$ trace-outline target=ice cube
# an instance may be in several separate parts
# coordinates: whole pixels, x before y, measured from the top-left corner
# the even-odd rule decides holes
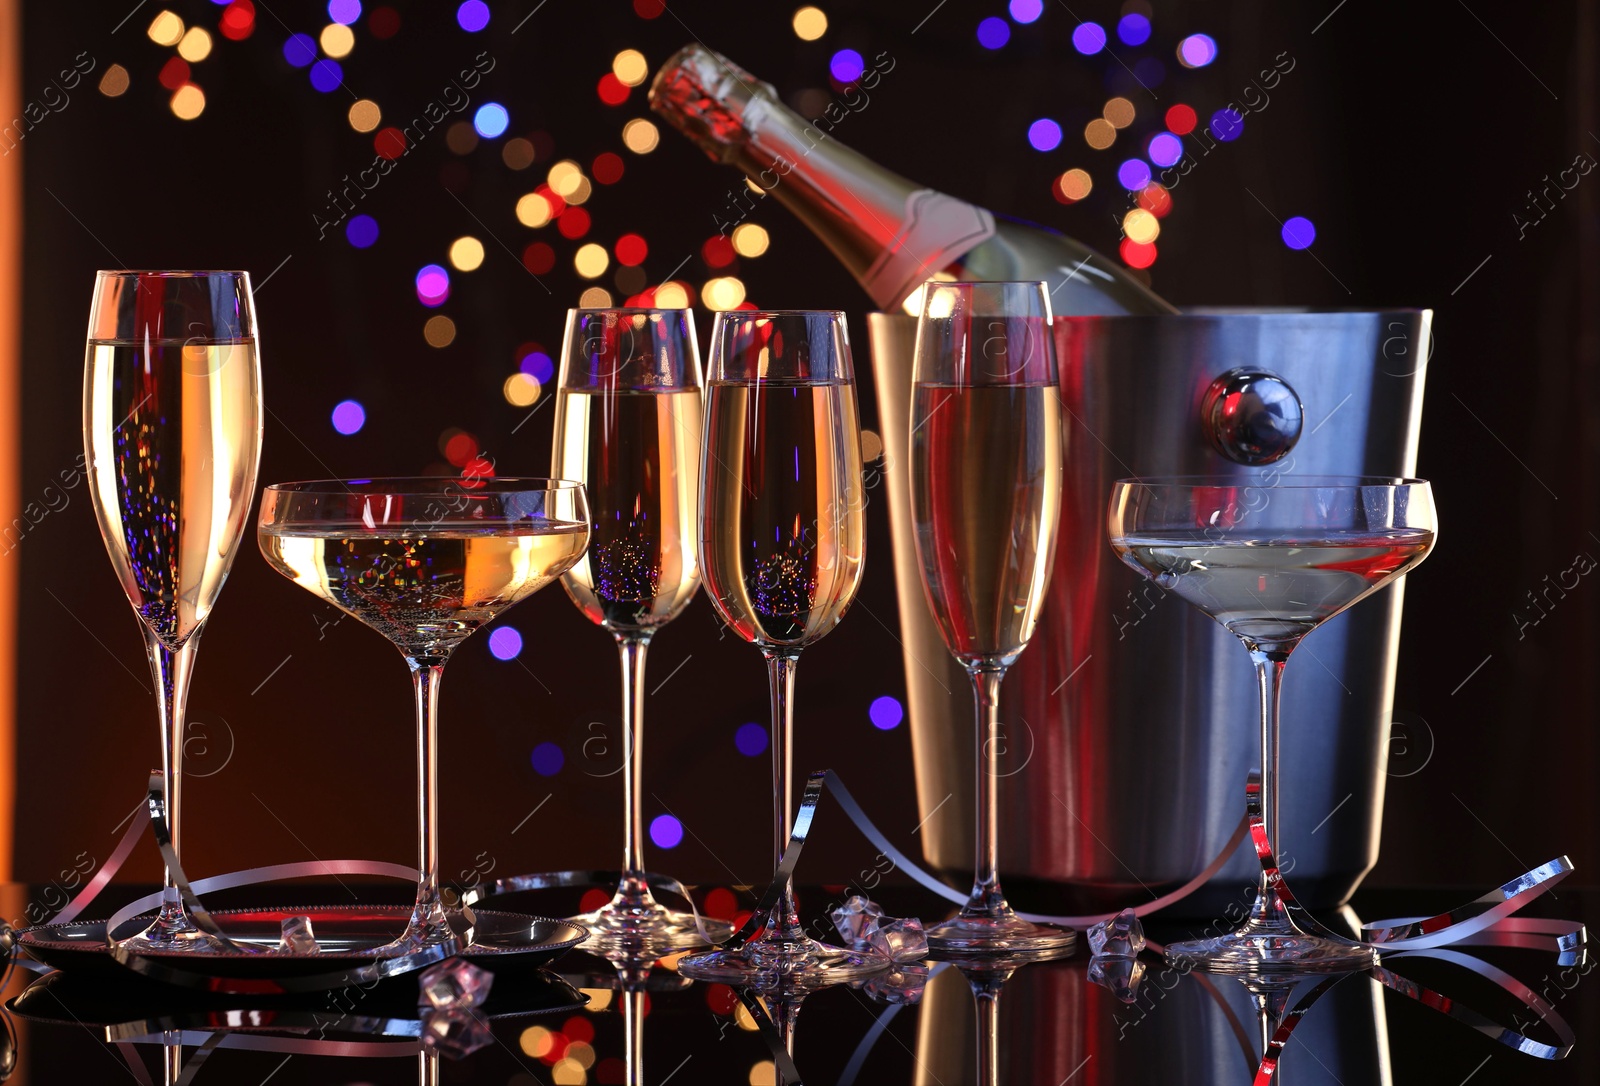
[[[479,1006],[487,999],[493,980],[493,975],[460,957],[451,957],[423,971],[419,978],[421,1001],[437,1009],[467,1009]]]
[[[1146,942],[1141,922],[1132,909],[1125,909],[1115,916],[1091,927],[1087,934],[1092,957],[1101,957],[1135,958],[1144,949]]]
[[[1097,956],[1090,959],[1087,976],[1090,981],[1108,989],[1120,1001],[1126,1004],[1133,1004],[1146,967],[1143,961],[1131,957]]]
[[[460,1059],[491,1043],[494,1037],[485,1023],[469,1006],[432,1008],[425,1011],[422,1017],[421,1041],[425,1048],[447,1058]]]
[[[929,969],[926,965],[902,964],[891,971],[874,975],[865,982],[864,989],[871,998],[890,1004],[914,1004],[920,1002],[929,976]]]
[[[921,921],[915,917],[891,920],[888,924],[880,923],[869,937],[869,946],[896,963],[917,961],[927,957],[929,952],[928,942]]]
[[[315,937],[311,919],[305,915],[292,915],[281,918],[281,936],[278,953],[308,955],[319,953],[321,948]]]
[[[869,899],[859,895],[851,895],[843,905],[833,910],[830,914],[841,937],[847,946],[860,949],[868,945],[872,935],[877,929],[884,915],[880,907]]]

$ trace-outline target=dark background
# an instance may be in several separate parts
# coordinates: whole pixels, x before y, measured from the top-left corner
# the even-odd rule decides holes
[[[221,40],[193,73],[209,103],[198,121],[177,121],[156,75],[172,52],[148,40],[149,4],[113,33],[125,6],[25,3],[25,101],[86,50],[96,71],[26,139],[24,503],[80,454],[81,347],[94,270],[106,267],[248,267],[256,280],[268,421],[260,480],[418,473],[438,462],[445,428],[470,430],[504,475],[548,470],[551,417],[508,406],[499,391],[524,341],[558,347],[564,312],[585,284],[570,269],[577,242],[517,224],[512,208],[557,159],[622,153],[627,175],[591,198],[592,241],[643,233],[652,282],[674,271],[697,286],[712,274],[697,255],[737,178],[666,127],[653,154],[624,151],[622,124],[647,113],[642,86],[621,107],[602,106],[593,89],[619,49],[639,48],[655,69],[677,46],[698,38],[793,95],[828,90],[827,58],[846,45],[897,65],[837,135],[900,173],[992,208],[1054,226],[1110,253],[1118,242],[1115,167],[1130,145],[1089,152],[1078,133],[1109,94],[1133,92],[1141,138],[1180,99],[1208,118],[1285,51],[1296,63],[1244,129],[1178,186],[1151,274],[1154,288],[1177,304],[1433,306],[1436,331],[1419,470],[1436,484],[1443,542],[1409,587],[1395,710],[1412,735],[1433,736],[1425,769],[1390,781],[1378,882],[1494,884],[1564,850],[1587,882],[1594,859],[1596,585],[1589,576],[1518,637],[1527,594],[1600,547],[1595,520],[1597,174],[1590,174],[1519,238],[1530,194],[1582,152],[1596,156],[1594,3],[1156,4],[1151,46],[1119,54],[1161,57],[1168,73],[1151,102],[1108,55],[1080,58],[1067,43],[1079,18],[1114,25],[1119,7],[1097,0],[1052,5],[996,54],[979,48],[973,30],[1003,2],[827,3],[828,36],[800,43],[788,26],[793,4],[683,2],[648,20],[626,3],[548,0],[513,34],[534,3],[500,0],[486,32],[462,33],[448,3],[399,3],[401,32],[379,42],[360,24],[343,91],[321,95],[281,55],[285,37],[326,24],[323,4],[274,0],[246,42]],[[187,789],[185,864],[195,875],[316,857],[413,858],[411,706],[403,661],[378,636],[337,614],[270,571],[247,541],[200,651],[189,714],[214,741]],[[494,660],[481,637],[458,653],[443,689],[444,866],[502,873],[611,864],[617,852],[617,742],[585,742],[615,730],[619,689],[610,641],[552,587],[508,616],[527,641],[519,663]],[[82,851],[102,859],[157,755],[155,716],[138,630],[103,554],[84,485],[3,561],[22,561],[17,878],[44,880]],[[646,817],[672,811],[690,835],[652,864],[689,880],[758,881],[768,871],[767,761],[738,754],[734,729],[766,717],[765,675],[755,649],[720,637],[709,603],[699,598],[651,650]],[[796,762],[837,767],[880,818],[914,809],[908,733],[872,727],[867,705],[903,688],[883,503],[875,503],[862,607],[802,660]],[[502,164],[499,139],[453,155],[440,128],[407,155],[357,209],[379,219],[381,239],[367,251],[312,226],[331,188],[372,161],[372,142],[344,119],[355,95],[379,101],[387,123],[406,123],[482,50],[497,62],[472,99],[506,104],[515,134],[548,132],[554,151],[520,174]],[[847,308],[862,348],[867,297],[784,210],[765,201],[752,216],[773,234],[770,252],[735,268],[761,306]],[[453,345],[429,348],[411,279],[465,233],[485,241],[485,266],[452,276]],[[809,877],[847,870],[872,850],[826,815]],[[1171,60],[1177,38],[1197,30],[1218,39],[1217,63],[1187,72]],[[1079,164],[1094,174],[1095,194],[1072,208],[1051,198],[1050,178]],[[1319,231],[1312,254],[1286,249],[1273,216],[1307,215]],[[1043,115],[1062,121],[1067,139],[1047,155],[1026,145],[1027,123]],[[515,256],[536,237],[556,247],[557,268],[536,281]],[[347,397],[366,405],[367,426],[348,438],[331,429],[329,411]],[[562,746],[566,765],[552,778],[534,773],[528,752],[544,740]],[[214,31],[221,9],[204,0],[172,0],[171,10]],[[113,100],[93,88],[110,63],[128,68],[133,86]],[[153,849],[131,871],[156,878]]]

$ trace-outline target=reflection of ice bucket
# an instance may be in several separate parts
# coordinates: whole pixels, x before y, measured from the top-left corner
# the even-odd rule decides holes
[[[1217,474],[1265,487],[1280,473],[1409,475],[1414,471],[1432,311],[1337,312],[1216,310],[1169,316],[1057,318],[1056,327],[1067,432],[1067,479],[1056,564],[1041,624],[1002,690],[1007,745],[1001,790],[1001,869],[1015,890],[1033,879],[1071,887],[1057,904],[1094,908],[1137,900],[1190,879],[1204,867],[1242,815],[1244,780],[1256,762],[1258,697],[1249,658],[1238,640],[1203,615],[1120,565],[1106,542],[1104,518],[1111,481],[1129,475]],[[1282,837],[1297,894],[1316,908],[1344,902],[1376,861],[1403,584],[1395,586],[1323,625],[1298,650],[1284,686]],[[874,313],[868,317],[883,439],[923,847],[933,866],[964,874],[972,860],[973,712],[968,679],[948,654],[929,616],[914,554],[906,472],[914,318]],[[1255,859],[1242,849],[1212,885],[1237,889],[1251,880]],[[1260,461],[1286,445],[1290,451],[1273,464]],[[1195,905],[1210,910],[1216,895],[1200,895]]]

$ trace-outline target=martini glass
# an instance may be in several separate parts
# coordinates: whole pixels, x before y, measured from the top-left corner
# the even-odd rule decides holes
[[[260,548],[272,568],[386,636],[404,655],[413,677],[417,719],[419,884],[415,908],[403,935],[376,954],[406,955],[455,938],[440,895],[437,829],[437,704],[442,672],[454,649],[477,629],[561,575],[581,558],[589,541],[589,517],[583,484],[563,480],[530,478],[453,479],[435,477],[289,483],[270,486],[264,492],[258,532]]]
[[[1273,856],[1282,856],[1278,814],[1279,693],[1283,670],[1294,648],[1318,625],[1405,574],[1424,559],[1434,544],[1437,524],[1431,489],[1426,481],[1379,477],[1282,476],[1274,486],[1254,486],[1232,477],[1184,477],[1121,480],[1113,485],[1108,517],[1110,544],[1123,561],[1207,614],[1240,639],[1254,663],[1260,685],[1262,770],[1258,848],[1264,870],[1252,912],[1239,930],[1222,936],[1168,944],[1166,958],[1216,972],[1253,973],[1273,970],[1331,972],[1369,967],[1377,960],[1373,950],[1355,942],[1305,930]]]

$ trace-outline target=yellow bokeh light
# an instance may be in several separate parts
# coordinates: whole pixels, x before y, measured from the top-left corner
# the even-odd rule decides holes
[[[1103,111],[1103,118],[1117,129],[1127,128],[1135,120],[1135,109],[1131,101],[1122,97],[1115,97],[1107,101]]]
[[[590,242],[580,247],[574,257],[574,266],[580,276],[593,280],[603,274],[609,265],[610,257],[605,247],[597,243]]]
[[[211,52],[213,43],[211,35],[203,28],[197,26],[189,29],[178,42],[177,51],[183,59],[191,63],[197,63],[204,60]]]
[[[526,1055],[535,1058],[541,1058],[550,1051],[553,1043],[553,1038],[550,1030],[542,1026],[535,1025],[529,1027],[522,1032],[519,1039],[519,1046]]]
[[[502,148],[502,160],[507,167],[514,170],[523,170],[532,165],[536,157],[534,145],[527,139],[519,137],[507,141]]]
[[[1090,147],[1097,150],[1109,148],[1114,142],[1116,137],[1116,129],[1110,122],[1102,118],[1097,118],[1087,123],[1084,132],[1084,138]]]
[[[507,402],[516,407],[528,407],[536,403],[541,393],[541,385],[537,379],[528,374],[517,372],[508,377],[503,384],[503,395]],[[548,1051],[550,1040],[547,1032],[543,1041],[544,1051]],[[529,1052],[525,1042],[524,1049],[529,1055],[540,1056],[543,1052]],[[527,1034],[527,1030],[523,1035],[526,1042]]]
[[[585,1009],[591,1013],[603,1011],[609,1007],[614,997],[614,989],[583,988],[579,990],[590,999]]]
[[[1086,198],[1092,190],[1092,179],[1086,171],[1080,168],[1073,168],[1066,171],[1060,176],[1059,185],[1063,195],[1072,200],[1077,201]]]
[[[571,191],[563,195],[567,203],[574,206],[581,205],[589,199],[593,190],[590,180],[586,177],[580,175]]]
[[[449,258],[452,265],[460,271],[469,272],[477,269],[483,262],[485,255],[485,248],[477,238],[470,236],[463,236],[453,242],[449,250]]]
[[[573,160],[562,160],[552,166],[547,175],[547,182],[552,191],[564,198],[576,190],[583,179],[581,168]]]
[[[757,1031],[760,1027],[742,1002],[735,1005],[734,1014],[735,1020],[740,1029],[751,1032]]]
[[[828,28],[828,21],[824,11],[814,6],[804,6],[795,11],[792,21],[793,30],[799,38],[806,41],[814,41],[823,37]]]
[[[516,216],[523,225],[534,228],[541,227],[549,223],[554,214],[551,202],[544,196],[536,192],[531,192],[521,197],[516,206]]]
[[[592,1067],[596,1058],[595,1050],[590,1044],[580,1041],[573,1041],[568,1044],[565,1054],[566,1059],[574,1061],[586,1070]]]
[[[883,443],[881,438],[874,430],[861,430],[861,441],[863,461],[869,463],[877,459],[883,452]]]
[[[352,128],[359,132],[371,132],[380,124],[382,116],[381,110],[377,103],[369,99],[361,99],[352,104],[348,112],[348,119]]]
[[[735,251],[741,256],[749,258],[758,257],[766,251],[770,243],[769,233],[758,224],[744,223],[734,229],[731,239]]]
[[[1134,208],[1127,213],[1123,220],[1123,230],[1127,237],[1138,244],[1149,244],[1156,240],[1160,232],[1159,220],[1151,212],[1142,208]]]
[[[624,145],[631,151],[637,154],[647,154],[654,150],[659,142],[659,129],[650,120],[637,118],[627,122],[623,128],[622,137]]]
[[[611,293],[603,287],[593,286],[584,290],[579,298],[579,308],[606,308],[612,306],[613,302]]]
[[[112,64],[104,72],[98,86],[99,91],[105,96],[115,98],[125,93],[130,84],[129,74],[125,68],[119,64]]]
[[[551,1081],[557,1086],[583,1086],[587,1081],[587,1073],[585,1068],[574,1059],[563,1057],[550,1068]]]
[[[349,26],[339,23],[330,23],[320,32],[319,43],[324,53],[330,58],[340,59],[348,55],[353,49],[355,42],[354,34]]]
[[[185,28],[183,21],[178,15],[169,10],[163,10],[154,17],[147,31],[149,38],[157,44],[170,47],[178,44],[184,36]]]
[[[765,1060],[758,1062],[751,1067],[748,1076],[749,1086],[775,1086],[777,1080],[774,1060]]]
[[[682,285],[676,282],[670,281],[655,289],[655,307],[663,309],[677,309],[686,308],[689,304],[687,292]]]
[[[197,118],[203,113],[206,103],[204,94],[200,87],[191,83],[186,83],[175,91],[170,101],[170,109],[181,120],[192,120]]]
[[[447,347],[456,337],[456,325],[452,319],[441,314],[436,314],[428,319],[424,327],[424,338],[429,345],[438,348]]]
[[[714,311],[726,311],[736,309],[745,299],[746,289],[742,281],[734,276],[714,278],[706,282],[702,288],[702,299],[706,307]]]
[[[612,62],[612,72],[619,81],[630,87],[637,86],[644,82],[649,73],[648,62],[642,53],[633,49],[627,49],[617,53]]]

